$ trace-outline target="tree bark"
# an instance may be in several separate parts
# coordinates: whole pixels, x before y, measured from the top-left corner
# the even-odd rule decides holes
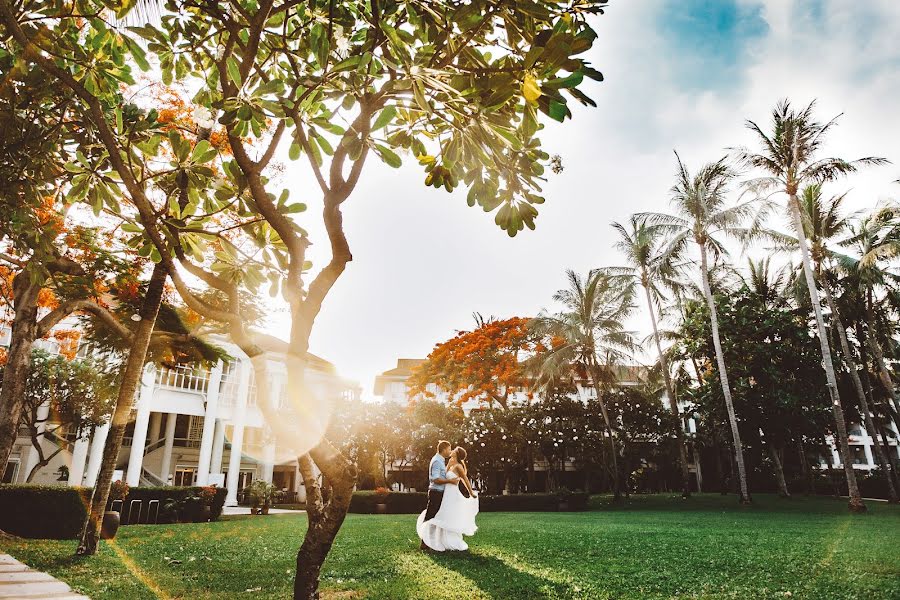
[[[101,468],[91,494],[90,509],[83,527],[80,542],[76,550],[76,555],[92,555],[98,552],[100,530],[112,483],[112,479],[125,431],[143,371],[150,339],[158,315],[168,271],[161,263],[157,263],[154,267],[139,314],[141,319],[136,329],[126,362],[108,435],[104,448]]]
[[[808,496],[815,494],[815,489],[812,472],[808,460],[803,443],[802,441],[798,441],[797,447],[801,472],[803,478],[805,482],[806,488],[804,495]]]
[[[845,329],[829,285],[825,277],[821,277],[822,287],[834,321],[834,329],[836,329],[844,360],[850,373],[858,398],[866,429],[872,441],[876,456],[885,474],[888,487],[889,503],[899,503],[898,495],[894,482],[894,474],[884,448],[877,436],[876,429],[859,372],[848,342]]]
[[[599,370],[596,364],[592,364],[591,374],[598,403],[601,409],[601,413],[609,436],[611,457],[611,470],[613,482],[613,490],[614,500],[617,501],[621,499],[621,487],[620,476],[617,457],[617,448],[615,440],[614,429],[608,414],[605,403],[602,398],[602,387],[599,381]]]
[[[648,282],[642,281],[650,315],[654,339],[663,373],[667,396],[670,409],[676,420],[676,438],[679,451],[679,464],[681,473],[682,497],[688,499],[691,495],[687,445],[683,428],[683,422],[678,408],[677,401],[668,366],[668,361],[662,349],[656,317]],[[642,276],[646,278],[646,272]]]
[[[742,445],[736,415],[733,404],[727,372],[719,334],[717,311],[709,282],[709,271],[707,254],[705,244],[700,243],[703,292],[710,311],[710,321],[713,341],[718,369],[730,425],[733,440],[735,460],[737,468],[740,502],[748,504],[751,500],[748,490]]]
[[[783,498],[790,498],[791,496],[784,473],[782,461],[778,451],[772,444],[767,441],[765,443],[770,457],[773,463],[774,473],[778,487],[779,495]]]
[[[866,296],[867,309],[865,312],[869,344],[873,352],[876,366],[878,370],[878,379],[889,401],[893,402],[895,411],[900,415],[900,407],[890,373],[886,367],[882,347],[878,341],[874,318],[874,309],[872,297],[872,291],[869,287]]]
[[[41,286],[31,281],[29,273],[22,271],[13,278],[13,299],[14,315],[11,330],[11,337],[6,364],[3,368],[2,387],[0,387],[0,464],[5,468],[17,437],[25,400],[24,393],[30,363],[32,346],[37,336],[38,296]]]
[[[309,524],[304,540],[297,554],[293,596],[295,600],[314,600],[319,598],[318,590],[321,568],[348,511],[357,475],[355,467],[336,449],[326,439],[299,459],[301,472],[307,492],[307,511]],[[313,460],[326,477],[330,488],[326,502],[313,472]]]
[[[850,453],[845,418],[838,390],[835,370],[821,307],[802,221],[801,207],[796,193],[790,193],[790,209],[801,255],[804,274],[816,320],[818,334],[826,377],[827,387],[831,401],[838,439],[838,445],[848,485],[849,501],[848,505],[851,512],[865,512],[867,508],[859,491]]]

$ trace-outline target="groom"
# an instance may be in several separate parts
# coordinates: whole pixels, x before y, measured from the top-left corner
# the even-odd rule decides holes
[[[450,456],[452,447],[449,441],[442,440],[437,443],[437,452],[431,460],[429,467],[429,486],[426,511],[424,521],[434,518],[440,508],[442,502],[445,484],[454,484],[458,481],[447,477],[446,461]],[[423,541],[419,547],[424,550],[429,548]]]

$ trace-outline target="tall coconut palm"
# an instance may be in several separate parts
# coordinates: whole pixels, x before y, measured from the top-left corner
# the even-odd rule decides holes
[[[843,358],[855,389],[866,428],[873,440],[876,457],[885,472],[888,485],[888,496],[892,503],[898,502],[898,495],[894,481],[896,474],[891,474],[891,465],[887,452],[891,451],[880,443],[876,435],[876,430],[865,389],[861,379],[855,357],[848,340],[845,326],[838,306],[835,300],[831,282],[833,275],[830,265],[831,259],[834,255],[829,244],[839,236],[848,232],[851,226],[849,219],[843,215],[842,206],[847,194],[824,198],[821,184],[813,184],[804,188],[800,195],[800,203],[804,234],[808,241],[815,279],[823,291],[834,323]]]
[[[682,420],[679,412],[676,395],[666,355],[662,348],[656,315],[659,302],[662,295],[659,286],[661,276],[668,268],[662,248],[663,232],[650,226],[645,219],[632,214],[627,227],[617,222],[612,223],[613,228],[619,233],[620,239],[614,246],[625,255],[628,266],[625,270],[639,281],[644,291],[653,331],[653,336],[658,355],[670,409],[679,424],[676,430],[679,453],[679,461],[682,479],[682,497],[687,498],[691,495],[687,445],[683,429],[680,424]]]
[[[747,202],[732,206],[726,206],[728,185],[734,176],[724,157],[716,162],[705,165],[694,175],[690,173],[676,153],[678,166],[675,183],[671,189],[671,200],[679,214],[646,213],[647,222],[655,229],[672,235],[665,253],[667,259],[682,255],[691,243],[699,250],[701,280],[704,298],[710,311],[710,322],[718,372],[727,410],[734,448],[739,480],[740,501],[745,504],[750,502],[742,444],[732,397],[720,336],[717,311],[710,283],[710,253],[714,258],[728,253],[716,236],[722,233],[736,233],[744,230],[742,226],[756,211],[752,203]]]
[[[802,110],[794,110],[787,100],[782,100],[773,111],[772,133],[767,135],[754,121],[747,121],[747,127],[757,135],[762,149],[759,154],[743,148],[736,151],[739,160],[745,165],[768,173],[751,181],[750,186],[757,191],[782,192],[788,196],[788,207],[797,237],[805,277],[816,320],[828,390],[832,403],[840,451],[850,495],[849,507],[852,512],[864,512],[866,508],[859,491],[851,459],[844,415],[839,394],[836,375],[807,243],[804,233],[802,212],[798,193],[805,184],[831,181],[856,170],[860,165],[884,163],[884,159],[871,157],[850,161],[838,158],[818,158],[828,132],[836,122],[836,118],[822,125],[813,117],[814,102]]]
[[[625,329],[624,323],[634,310],[634,286],[631,280],[607,271],[594,269],[583,278],[572,270],[567,271],[569,286],[553,295],[553,300],[562,306],[562,310],[553,314],[543,309],[532,324],[536,331],[554,340],[551,348],[540,356],[540,362],[537,366],[540,381],[552,381],[568,377],[574,369],[586,375],[594,389],[609,438],[614,498],[619,499],[622,493],[617,457],[619,453],[616,441],[618,422],[610,417],[604,397],[616,375],[616,366],[632,355],[635,348],[632,333]]]

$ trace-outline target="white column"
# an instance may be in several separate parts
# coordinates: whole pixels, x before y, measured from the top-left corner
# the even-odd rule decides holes
[[[219,391],[223,368],[223,364],[220,359],[211,371],[207,388],[205,413],[199,454],[196,486],[208,486],[211,459],[218,404]]]
[[[273,479],[275,452],[276,451],[275,442],[270,433],[267,437],[268,439],[263,448],[263,454],[262,459],[263,467],[263,471],[261,476],[262,480],[268,483],[272,483]]]
[[[244,359],[240,361],[239,374],[239,381],[235,401],[233,425],[229,463],[226,486],[227,487],[226,506],[237,506],[237,496],[242,454],[242,447],[247,404],[249,399],[250,369],[252,368],[249,359]]]
[[[159,477],[167,484],[169,483],[169,477],[171,473],[171,461],[174,443],[175,432],[177,421],[177,413],[168,413],[166,418],[165,441]]]
[[[220,474],[222,471],[222,462],[224,449],[225,429],[225,422],[217,418],[214,436],[210,466],[210,474]]]
[[[100,426],[95,428],[91,440],[91,444],[85,485],[88,487],[94,487],[101,466],[104,449],[110,426],[110,422],[108,421]]]
[[[76,440],[74,445],[71,463],[69,471],[68,486],[81,486],[83,481],[85,471],[86,461],[88,453],[89,441],[86,434]]]
[[[148,438],[148,443],[153,443],[160,439],[161,423],[162,413],[152,411],[150,421]]]
[[[863,446],[866,458],[867,464],[872,469],[875,465],[871,443],[875,440],[869,437],[869,441],[863,443]]]
[[[150,403],[153,393],[154,373],[155,369],[151,364],[144,369],[139,396],[132,444],[126,474],[126,483],[131,487],[139,486],[144,452],[146,446],[150,415]]]
[[[841,466],[841,459],[837,448],[835,439],[832,437],[829,444],[832,454],[832,465],[835,467]]]
[[[24,482],[33,468],[38,464],[40,458],[37,450],[29,440],[27,452],[20,476],[20,480]],[[42,434],[46,427],[46,422],[49,416],[50,408],[50,401],[48,400],[39,406],[36,412],[36,417],[39,424],[37,425],[38,437],[38,443],[43,444],[45,440]]]

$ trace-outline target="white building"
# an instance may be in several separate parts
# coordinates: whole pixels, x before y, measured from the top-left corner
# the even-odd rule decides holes
[[[218,340],[211,341],[225,350],[231,358],[208,368],[190,364],[169,368],[146,365],[117,463],[124,479],[130,486],[189,485],[217,485],[228,489],[226,505],[237,505],[242,489],[258,478],[272,483],[282,491],[282,501],[302,501],[305,497],[296,457],[279,448],[264,415],[276,415],[280,419],[300,419],[287,403],[285,353],[286,343],[274,337],[257,334],[257,343],[265,352],[254,361],[264,360],[268,379],[268,398],[260,397],[251,360],[233,344]],[[73,434],[53,440],[41,438],[49,455],[55,443],[63,449],[51,462],[36,473],[30,482],[41,484],[93,485],[96,480],[109,427],[107,423],[77,440]],[[306,368],[306,385],[319,401],[329,401],[342,397],[359,396],[359,386],[340,377],[332,363],[310,354]],[[24,431],[17,440],[3,478],[5,483],[23,483],[39,459],[30,439]],[[55,342],[51,338],[37,343],[52,353]],[[0,330],[0,343],[8,343],[8,330]]]

